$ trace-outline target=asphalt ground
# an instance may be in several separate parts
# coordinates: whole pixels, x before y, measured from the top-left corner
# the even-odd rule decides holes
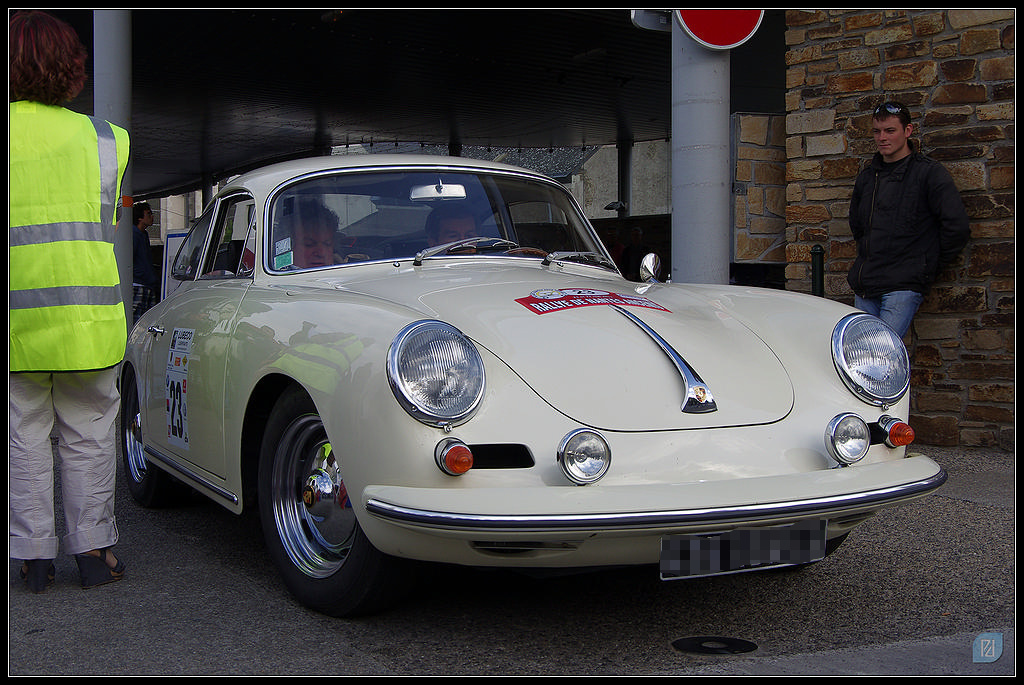
[[[30,594],[18,577],[19,561],[9,561],[9,675],[689,675],[1015,675],[1015,456],[996,450],[917,448],[946,467],[950,479],[942,490],[902,507],[888,508],[859,527],[833,556],[808,568],[664,582],[651,567],[601,571],[578,576],[537,579],[506,572],[435,566],[426,569],[414,595],[398,607],[377,616],[352,620],[330,618],[303,608],[287,594],[265,556],[259,524],[253,517],[237,517],[196,496],[171,509],[147,510],[135,505],[120,480],[116,509],[121,537],[115,552],[129,564],[125,580],[86,591],[80,588],[74,559],[58,558],[56,584],[41,595]]]

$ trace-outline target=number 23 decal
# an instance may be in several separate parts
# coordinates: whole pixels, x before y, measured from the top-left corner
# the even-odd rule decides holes
[[[167,434],[169,443],[185,449],[189,449],[188,414],[188,369],[194,330],[188,329],[174,329],[171,340],[165,382],[165,395]]]

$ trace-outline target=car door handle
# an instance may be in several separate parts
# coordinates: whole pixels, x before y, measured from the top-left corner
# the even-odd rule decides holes
[[[165,329],[160,326],[153,325],[148,328],[148,332],[156,337],[165,333]]]

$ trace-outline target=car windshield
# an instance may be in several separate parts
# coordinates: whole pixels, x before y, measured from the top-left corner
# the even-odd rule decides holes
[[[555,184],[517,176],[444,170],[432,171],[393,171],[336,173],[307,178],[285,188],[273,198],[269,214],[268,270],[277,271],[312,269],[376,260],[429,259],[442,256],[491,255],[544,259],[551,255],[611,267],[603,250],[576,209],[568,193]]]

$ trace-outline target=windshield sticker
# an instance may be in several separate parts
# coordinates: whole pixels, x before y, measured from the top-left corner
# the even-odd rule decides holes
[[[520,298],[515,300],[537,314],[543,314],[581,307],[609,305],[640,307],[668,312],[671,311],[645,297],[626,295],[599,290],[585,289],[545,289],[532,292],[529,297]]]
[[[174,329],[171,340],[167,364],[165,383],[165,405],[167,428],[168,443],[189,450],[189,437],[187,419],[188,367],[194,333],[194,329]]]

